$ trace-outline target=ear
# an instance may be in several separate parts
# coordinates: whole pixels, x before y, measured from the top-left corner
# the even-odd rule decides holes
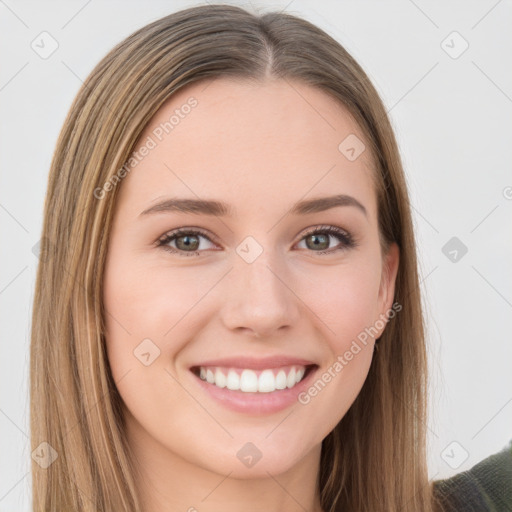
[[[393,242],[389,247],[387,253],[383,256],[381,280],[378,297],[379,311],[379,318],[386,319],[386,323],[376,338],[380,337],[385,328],[390,311],[392,308],[395,290],[396,278],[399,266],[400,252],[398,245]]]

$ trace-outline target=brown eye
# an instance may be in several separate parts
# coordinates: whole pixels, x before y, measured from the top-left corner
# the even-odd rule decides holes
[[[347,232],[335,226],[322,226],[308,232],[301,241],[304,240],[307,248],[319,254],[333,253],[339,250],[347,249],[355,246],[355,243],[351,235]],[[332,239],[336,239],[340,242],[340,246],[329,249],[329,245]]]
[[[345,250],[357,246],[351,234],[344,230],[335,226],[320,226],[306,233],[300,241],[305,241],[307,249],[319,255],[330,254],[341,250]],[[174,254],[181,256],[200,256],[207,248],[202,247],[201,239],[205,239],[208,243],[214,244],[209,236],[203,232],[196,229],[186,229],[182,228],[177,230],[167,233],[158,240],[157,246]],[[329,249],[329,246],[334,240],[338,240],[338,245]]]
[[[330,235],[322,234],[315,234],[309,235],[305,238],[306,244],[310,249],[328,249]]]
[[[198,255],[202,237],[211,243],[212,243],[209,237],[202,232],[201,231],[180,229],[176,231],[165,234],[158,242],[158,246],[172,253],[176,253],[182,256],[187,256]],[[175,247],[171,246],[170,243],[174,243]]]
[[[178,249],[183,250],[197,250],[200,244],[199,241],[199,237],[196,235],[180,235],[175,237],[176,245]]]

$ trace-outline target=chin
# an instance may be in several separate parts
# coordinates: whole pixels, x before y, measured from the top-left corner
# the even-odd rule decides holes
[[[299,446],[292,443],[272,442],[262,440],[253,442],[249,441],[235,443],[235,448],[224,447],[219,454],[212,452],[208,461],[203,458],[203,465],[206,461],[207,469],[231,478],[244,480],[254,478],[267,478],[271,475],[278,475],[286,472],[301,462],[302,458],[307,454],[302,454],[304,447],[304,442],[298,440]]]

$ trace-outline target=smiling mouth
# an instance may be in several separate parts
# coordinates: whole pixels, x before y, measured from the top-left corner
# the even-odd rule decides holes
[[[192,373],[202,380],[210,384],[220,388],[225,388],[229,390],[250,393],[267,393],[292,388],[307,377],[318,365],[313,364],[309,365],[290,365],[260,370],[226,367],[208,367],[196,366],[191,368]]]

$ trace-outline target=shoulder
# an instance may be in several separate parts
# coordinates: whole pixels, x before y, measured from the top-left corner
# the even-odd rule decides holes
[[[474,466],[469,470],[458,474],[450,478],[433,482],[434,495],[441,504],[444,512],[454,512],[458,511],[471,512],[512,512],[512,440],[507,447],[501,451],[488,457]]]

